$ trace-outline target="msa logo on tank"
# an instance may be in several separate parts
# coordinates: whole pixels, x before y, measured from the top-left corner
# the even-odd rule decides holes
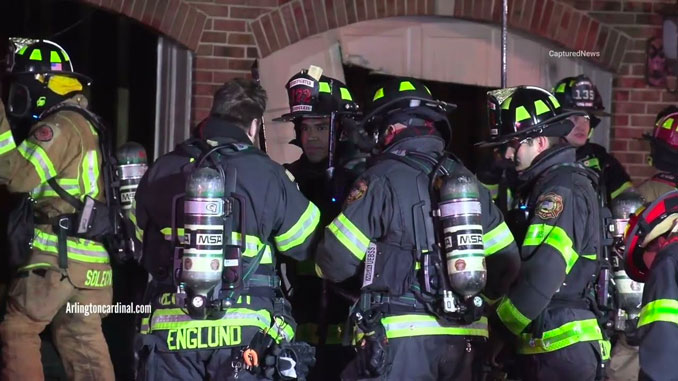
[[[483,238],[481,234],[467,233],[465,234],[461,234],[457,235],[457,246],[475,245],[479,244],[483,244]],[[453,246],[451,242],[447,241],[451,239],[451,236],[445,236],[446,240],[445,245],[448,246]]]
[[[112,285],[112,270],[88,270],[86,274],[85,286],[90,287],[106,287]]]
[[[169,350],[175,351],[189,349],[219,348],[236,346],[241,344],[242,338],[242,329],[240,326],[218,325],[202,327],[193,327],[178,329],[172,329],[167,331],[166,343]]]

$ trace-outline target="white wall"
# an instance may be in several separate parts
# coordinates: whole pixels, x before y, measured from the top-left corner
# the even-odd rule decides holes
[[[288,162],[297,158],[300,153],[298,149],[285,143],[293,137],[292,124],[274,123],[269,119],[288,111],[287,98],[284,86],[288,79],[299,70],[312,64],[323,67],[327,75],[344,80],[341,62],[362,66],[385,74],[410,76],[430,80],[498,88],[500,84],[500,50],[501,34],[498,26],[441,17],[403,17],[367,21],[350,25],[306,39],[264,58],[261,62],[261,80],[269,95],[269,106],[267,112],[267,134],[270,155],[279,162]],[[549,57],[549,50],[562,50],[531,37],[509,31],[508,50],[508,86],[535,85],[550,89],[560,78],[584,73],[591,77],[601,93],[606,109],[611,107],[612,74],[578,59]],[[609,120],[604,120],[596,131],[593,140],[607,147],[609,143]]]

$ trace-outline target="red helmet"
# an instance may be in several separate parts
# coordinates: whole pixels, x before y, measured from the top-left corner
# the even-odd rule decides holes
[[[634,280],[640,282],[645,282],[649,274],[649,270],[643,260],[643,256],[646,246],[658,237],[668,232],[672,229],[675,221],[678,220],[678,190],[674,190],[666,193],[646,207],[641,207],[636,213],[631,215],[624,235],[625,247],[624,255],[625,269],[629,277]]]

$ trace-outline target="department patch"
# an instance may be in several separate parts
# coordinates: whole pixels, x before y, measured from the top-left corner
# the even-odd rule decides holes
[[[44,125],[35,130],[34,134],[35,138],[39,141],[45,142],[49,142],[53,137],[53,131],[50,126]]]
[[[552,192],[550,192],[540,196],[537,201],[536,214],[539,217],[544,220],[556,218],[560,215],[563,209],[563,203],[562,196]]]
[[[352,203],[362,198],[366,192],[368,188],[368,184],[366,180],[362,179],[356,182],[350,192],[346,200],[347,205]]]

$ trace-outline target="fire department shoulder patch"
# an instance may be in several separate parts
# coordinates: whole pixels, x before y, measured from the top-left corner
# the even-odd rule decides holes
[[[360,179],[354,184],[347,197],[346,202],[346,206],[362,198],[366,192],[368,188],[368,182],[364,179]]]
[[[563,203],[562,196],[552,192],[550,192],[540,196],[537,201],[536,215],[542,219],[550,219],[557,218],[561,213],[563,209]]]
[[[37,128],[34,133],[36,140],[43,142],[49,142],[53,137],[53,132],[52,128],[46,125],[44,125]]]

